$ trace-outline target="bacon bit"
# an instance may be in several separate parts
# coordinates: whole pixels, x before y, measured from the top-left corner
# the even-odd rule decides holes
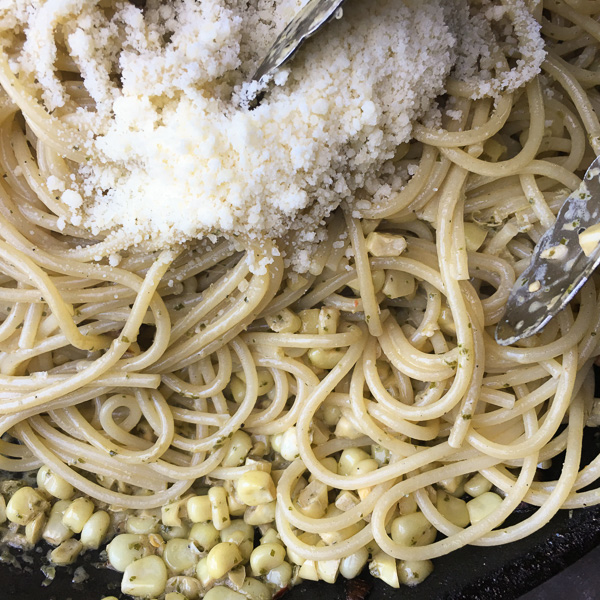
[[[373,584],[363,579],[353,579],[346,582],[346,600],[364,600],[370,591]]]
[[[272,600],[278,600],[286,593],[290,590],[290,586],[286,586],[285,588],[281,588],[280,590],[276,592],[272,598]]]

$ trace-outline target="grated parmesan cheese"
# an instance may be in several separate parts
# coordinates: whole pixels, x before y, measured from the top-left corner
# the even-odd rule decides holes
[[[515,32],[507,25],[507,9],[486,0],[380,0],[376,2],[347,2],[342,19],[335,20],[301,50],[290,67],[280,70],[261,104],[253,112],[240,105],[252,73],[269,46],[306,0],[176,0],[170,3],[148,0],[143,11],[130,3],[116,3],[111,11],[84,0],[15,0],[10,7],[0,7],[0,32],[22,50],[16,53],[5,43],[12,70],[38,88],[47,109],[89,134],[85,162],[72,180],[47,179],[47,189],[58,192],[72,223],[116,239],[113,249],[144,241],[162,247],[199,237],[240,236],[247,240],[292,235],[298,248],[297,267],[305,269],[310,255],[305,246],[319,242],[322,220],[344,200],[350,201],[363,190],[362,200],[352,204],[356,216],[373,201],[382,202],[405,184],[407,172],[397,172],[393,161],[397,146],[410,140],[412,122],[418,118],[437,118],[433,100],[443,92],[447,77],[477,78],[479,96],[517,87],[537,73],[543,57],[539,28],[521,0],[511,3]],[[531,60],[507,71],[500,80],[491,79],[500,46],[498,28],[525,40]],[[89,100],[76,107],[54,66],[61,56],[79,69]],[[70,57],[60,54],[63,43]]]

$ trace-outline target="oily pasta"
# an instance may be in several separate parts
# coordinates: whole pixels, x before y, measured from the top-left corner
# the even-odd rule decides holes
[[[364,550],[403,561],[427,561],[469,544],[492,546],[520,539],[545,525],[559,509],[585,507],[600,502],[598,490],[583,490],[600,478],[600,458],[580,469],[583,427],[597,424],[592,365],[599,352],[600,305],[598,276],[592,277],[574,301],[539,334],[510,347],[497,346],[493,334],[516,276],[526,267],[535,244],[600,148],[598,69],[600,62],[600,3],[587,0],[528,2],[541,25],[548,52],[540,74],[520,89],[506,91],[501,78],[514,67],[512,56],[499,56],[496,98],[480,95],[477,82],[450,80],[442,106],[442,128],[416,123],[413,142],[398,150],[399,168],[419,164],[408,184],[387,203],[357,212],[352,204],[344,204],[327,220],[328,239],[317,247],[308,273],[295,273],[274,250],[294,241],[203,240],[160,250],[145,242],[124,251],[119,265],[110,264],[113,239],[61,221],[65,210],[43,183],[52,175],[66,178],[84,158],[69,118],[50,117],[31,91],[16,79],[4,57],[0,64],[0,81],[4,89],[0,111],[0,361],[0,468],[13,473],[45,466],[101,506],[151,511],[217,485],[236,499],[236,483],[247,471],[268,470],[278,485],[273,517],[260,526],[275,527],[288,552],[308,561],[337,561]],[[496,489],[497,504],[479,518],[458,524],[444,510],[442,499],[463,497],[466,483],[478,476]],[[399,515],[423,514],[431,533],[410,545],[389,530]],[[537,482],[536,471],[564,453],[559,479]],[[238,450],[233,440],[239,429],[251,436],[252,446],[237,464],[228,459]],[[538,507],[532,515],[506,528],[502,524],[522,501]],[[89,102],[75,83],[67,83],[74,102]]]

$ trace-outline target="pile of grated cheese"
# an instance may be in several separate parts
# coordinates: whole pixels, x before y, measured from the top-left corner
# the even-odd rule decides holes
[[[468,0],[384,0],[346,3],[343,17],[307,43],[290,65],[280,70],[259,107],[251,111],[240,106],[246,83],[276,37],[306,0],[202,0],[148,1],[143,10],[128,2],[118,2],[109,10],[82,0],[18,0],[0,11],[0,29],[13,35],[11,69],[38,85],[45,107],[71,124],[90,132],[86,161],[73,180],[48,179],[48,188],[59,192],[74,224],[121,239],[121,247],[146,241],[162,247],[204,236],[282,237],[292,231],[298,244],[316,242],[323,219],[344,200],[351,201],[363,189],[378,203],[403,186],[408,175],[397,170],[393,160],[399,145],[410,140],[411,124],[429,110],[453,68],[472,77],[490,55],[495,39],[489,23],[504,16],[496,11],[486,20],[485,10],[493,12],[493,3],[482,1],[475,15]],[[54,65],[74,63],[90,98],[77,108]],[[533,77],[543,58],[537,26],[520,2],[539,59],[521,79]]]

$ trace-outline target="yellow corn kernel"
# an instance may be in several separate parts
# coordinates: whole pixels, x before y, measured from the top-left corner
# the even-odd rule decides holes
[[[383,552],[378,552],[372,559],[369,564],[369,570],[372,576],[380,579],[393,588],[399,588],[399,583],[396,560]]]
[[[211,549],[206,558],[208,563],[206,563],[208,575],[214,580],[219,579],[228,573],[229,571],[242,562],[242,557],[239,549],[236,544],[228,542],[221,542]]]
[[[110,517],[108,513],[104,511],[97,511],[86,522],[81,532],[80,539],[85,548],[97,549],[105,538],[110,525]]]
[[[122,580],[121,589],[124,594],[128,594],[137,597],[157,597],[164,593],[166,587],[167,577],[167,569],[163,560],[157,556],[153,555],[142,558],[131,563],[126,569]]]
[[[301,320],[301,324],[300,333],[305,334],[317,334],[318,330],[320,310],[318,309],[308,309],[307,310],[303,310],[298,313]]]
[[[277,543],[270,543],[257,546],[252,552],[250,559],[250,565],[252,573],[254,576],[266,575],[268,571],[281,565],[284,561],[286,554],[284,546]]]
[[[403,546],[420,546],[430,544],[435,538],[437,532],[421,511],[398,517],[392,521],[391,530],[391,536],[393,541]]]
[[[498,495],[492,492],[485,492],[466,503],[471,523],[474,524],[482,520],[492,513],[499,507],[502,502],[502,498]]]
[[[303,489],[298,496],[297,503],[301,512],[307,516],[314,518],[318,518],[324,515],[328,505],[328,489],[326,485],[318,480],[314,480]]]
[[[371,272],[371,276],[375,293],[381,291],[384,285],[386,275],[383,270],[375,270]],[[360,295],[360,282],[358,278],[351,280],[347,285],[356,293],[354,294]]]
[[[247,471],[241,475],[236,484],[236,490],[240,500],[249,506],[255,506],[271,502],[275,500],[276,494],[275,486],[269,473],[262,471]]]
[[[75,539],[68,539],[60,544],[59,546],[52,550],[49,557],[51,562],[58,565],[68,565],[73,563],[79,555],[83,547],[80,541]]]
[[[478,473],[467,482],[464,487],[465,492],[473,497],[481,496],[480,495],[491,490],[492,484],[490,481],[485,478],[482,474]]]
[[[344,356],[345,352],[343,349],[337,348],[313,348],[308,351],[307,355],[312,365],[318,368],[326,370],[330,370],[334,368]]]
[[[347,448],[343,450],[338,463],[338,473],[341,475],[350,475],[355,466],[361,461],[370,459],[369,455],[363,450],[359,448]]]
[[[207,522],[203,523],[196,523],[192,528],[189,535],[189,539],[195,543],[201,551],[206,552],[213,548],[220,540],[220,535],[218,530],[214,526],[212,522]]]
[[[470,523],[469,514],[467,507],[467,503],[460,499],[453,496],[446,492],[439,490],[437,496],[437,508],[441,515],[458,527],[465,527]]]
[[[318,326],[317,330],[319,334],[335,334],[337,331],[340,315],[340,311],[334,308],[324,307],[319,310]]]
[[[39,514],[44,512],[48,506],[48,502],[35,490],[28,485],[17,490],[13,495],[6,506],[6,516],[8,520],[19,525],[26,525]]]
[[[362,571],[368,560],[369,554],[368,550],[364,547],[354,553],[341,559],[339,570],[340,574],[347,579],[352,579],[358,576]]]
[[[227,502],[227,496],[225,488],[216,486],[209,489],[208,496],[210,501],[211,507],[212,520],[214,525],[217,530],[221,530],[229,526],[231,522]]]
[[[409,586],[415,586],[422,582],[430,575],[433,570],[433,563],[429,560],[416,560],[412,561],[399,561],[398,568],[398,575],[400,583]]]
[[[69,501],[58,500],[52,507],[45,527],[42,535],[43,539],[51,545],[57,546],[74,535],[72,530],[71,530],[63,524],[62,519],[64,513],[70,503]]]
[[[276,501],[271,502],[255,506],[249,506],[246,510],[243,517],[245,522],[253,526],[264,525],[274,522],[275,519]]]
[[[294,333],[301,329],[302,325],[302,321],[300,317],[287,308],[285,308],[273,315],[269,315],[265,317],[265,321],[272,331],[279,333]]]
[[[390,299],[394,299],[402,297],[407,297],[411,298],[414,294],[416,290],[416,283],[413,276],[399,271],[387,271],[382,289],[383,294]]]
[[[175,573],[180,573],[196,565],[198,559],[198,555],[192,548],[189,540],[178,538],[174,538],[166,542],[162,557],[169,569]]]
[[[109,562],[117,571],[124,572],[129,564],[152,553],[152,548],[148,540],[148,536],[137,534],[119,534],[106,547]]]
[[[28,543],[34,545],[38,543],[41,540],[44,527],[46,523],[46,518],[44,513],[40,513],[25,526],[25,537]]]
[[[95,508],[93,503],[89,498],[80,497],[75,500],[68,506],[63,515],[63,523],[75,533],[81,533],[82,530],[85,524],[93,514]]]
[[[400,256],[407,246],[406,239],[402,236],[384,233],[372,232],[366,236],[366,249],[372,256],[379,257],[396,257]]]
[[[194,496],[188,499],[186,504],[186,508],[189,519],[194,523],[198,523],[210,521],[212,518],[212,512],[210,499],[208,495],[204,496]]]
[[[43,489],[53,496],[62,500],[68,500],[73,496],[74,492],[73,486],[58,475],[52,472],[47,465],[43,465],[37,472],[37,482],[38,488]]]

